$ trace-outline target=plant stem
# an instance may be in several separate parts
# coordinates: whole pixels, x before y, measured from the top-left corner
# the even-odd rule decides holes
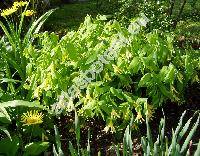
[[[34,124],[31,130],[30,138],[29,139],[29,143],[31,143],[32,133],[33,135]]]

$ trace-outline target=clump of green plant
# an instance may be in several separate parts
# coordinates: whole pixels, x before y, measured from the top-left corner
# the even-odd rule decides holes
[[[96,20],[88,16],[77,31],[73,31],[69,32],[60,39],[56,34],[47,32],[39,34],[34,38],[38,40],[38,45],[31,45],[25,49],[25,57],[30,60],[26,68],[28,78],[24,87],[31,93],[29,98],[36,98],[43,101],[42,103],[52,107],[58,114],[64,111],[68,113],[76,108],[78,114],[87,118],[91,118],[97,116],[102,117],[107,123],[105,130],[114,132],[118,129],[123,129],[133,115],[136,125],[142,122],[148,108],[150,111],[149,119],[153,116],[154,109],[162,106],[168,99],[180,103],[184,101],[183,93],[188,83],[198,81],[198,70],[200,69],[198,53],[197,51],[189,49],[182,51],[174,46],[174,36],[173,34],[156,30],[148,33],[144,31],[146,25],[148,20],[144,15],[133,20],[128,28],[121,26],[119,22],[115,21],[107,21],[106,16],[98,16]],[[123,122],[120,126],[115,126],[121,118]],[[87,70],[91,72],[86,74]]]
[[[174,156],[174,155],[178,156],[185,155],[191,155],[191,146],[194,146],[192,139],[199,125],[200,116],[199,112],[194,113],[193,117],[192,117],[187,121],[185,125],[183,125],[183,118],[185,117],[186,111],[182,114],[182,115],[179,121],[178,125],[175,130],[176,131],[172,130],[172,138],[170,139],[165,136],[165,118],[160,121],[158,137],[157,136],[156,142],[153,141],[152,134],[149,126],[148,119],[146,119],[147,131],[147,135],[146,137],[142,137],[141,141],[144,154],[144,155],[148,156],[153,155],[170,155]],[[199,155],[200,151],[200,140],[198,144],[196,144],[197,148],[195,152],[194,151],[194,156],[195,156]],[[197,119],[192,126],[190,125],[195,116],[197,116]],[[182,141],[183,143],[180,142]]]
[[[35,10],[28,10],[29,3],[25,1],[18,2],[14,2],[11,8],[6,9],[1,12],[1,16],[4,17],[5,21],[0,21],[0,26],[6,35],[2,37],[0,41],[0,46],[1,54],[0,52],[1,64],[5,65],[1,69],[1,91],[2,93],[1,98],[4,100],[10,100],[14,98],[26,98],[26,92],[23,87],[25,83],[26,79],[26,67],[29,62],[29,60],[25,57],[24,52],[25,48],[29,46],[33,41],[33,36],[38,33],[41,27],[45,21],[54,10],[51,10],[47,12],[39,18],[30,22],[31,23],[29,29],[25,29],[24,21],[26,16],[32,16],[35,12]],[[19,18],[13,15],[19,15]]]
[[[168,138],[165,135],[166,128],[165,130],[166,123],[165,122],[165,118],[161,119],[159,127],[158,135],[157,139],[153,137],[150,129],[148,116],[146,119],[146,123],[147,131],[146,136],[141,138],[141,142],[142,146],[139,151],[136,151],[132,140],[132,136],[133,118],[131,120],[130,124],[126,128],[124,134],[122,146],[120,148],[120,144],[114,145],[110,149],[110,151],[106,151],[106,153],[109,152],[115,153],[118,156],[122,155],[125,156],[131,156],[138,153],[142,154],[146,156],[157,155],[173,155],[171,156],[178,155],[176,156],[183,155],[191,155],[191,147],[194,146],[198,146],[193,152],[194,156],[198,156],[200,151],[200,141],[196,144],[191,141],[194,135],[198,128],[200,117],[199,112],[195,112],[193,116],[183,126],[183,119],[185,116],[186,110],[182,115],[175,130],[176,131],[172,130],[172,138]],[[81,138],[80,135],[80,125],[77,114],[75,112],[75,135],[76,133],[77,146],[73,146],[69,140],[69,150],[71,155],[76,156],[87,156],[93,154],[97,154],[97,153],[92,153],[90,147],[90,143],[89,139],[90,137],[90,133],[88,133],[88,142],[87,149],[80,148],[80,144],[79,143]],[[60,137],[58,130],[56,126],[54,126],[55,131],[56,147],[53,144],[53,149],[54,155],[64,155],[64,153],[61,146]],[[98,154],[101,154],[101,151],[99,151]],[[196,121],[193,120],[197,117]],[[191,122],[193,124],[191,127]]]
[[[32,154],[37,155],[41,154],[43,152],[47,151],[50,145],[46,138],[47,138],[48,134],[47,130],[51,128],[51,126],[44,128],[45,126],[41,126],[44,121],[49,122],[48,120],[45,120],[50,117],[51,111],[44,107],[40,105],[40,103],[36,101],[35,102],[31,102],[19,100],[14,100],[12,101],[11,101],[0,103],[0,132],[1,136],[0,141],[0,154],[12,156],[20,155],[24,155],[24,156]],[[47,113],[43,113],[42,110],[47,110],[44,112],[48,112],[48,117],[43,116]]]
[[[74,121],[76,142],[76,146],[73,146],[72,142],[69,139],[69,151],[71,156],[89,156],[93,153],[91,153],[90,144],[90,130],[88,130],[88,142],[87,147],[86,149],[82,147],[81,146],[80,142],[81,138],[80,132],[81,134],[80,123],[79,118],[77,113],[75,110],[75,121]],[[55,156],[63,156],[65,155],[63,150],[62,149],[61,143],[60,139],[61,140],[60,136],[59,131],[56,125],[54,125],[55,135],[55,144],[56,142],[55,146],[53,143],[53,152]]]

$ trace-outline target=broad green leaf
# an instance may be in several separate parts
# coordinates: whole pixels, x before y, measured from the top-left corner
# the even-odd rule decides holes
[[[112,86],[110,89],[110,90],[112,94],[122,100],[124,99],[124,96],[122,90],[113,88]]]
[[[24,155],[22,156],[27,156],[34,155],[36,156],[41,154],[41,153],[46,151],[47,150],[49,146],[49,142],[33,142],[31,143],[30,143],[26,145],[24,151]]]
[[[14,100],[12,101],[11,101],[0,103],[1,110],[2,108],[13,107],[23,106],[28,107],[34,107],[46,110],[50,113],[52,112],[47,108],[43,106],[37,101],[32,102],[20,100]]]
[[[0,143],[0,154],[10,156],[16,156],[17,152],[19,148],[19,138],[15,136],[11,138],[13,139],[12,140],[11,142],[10,138],[7,137],[7,138],[1,140]]]
[[[150,73],[148,73],[144,75],[139,82],[138,86],[141,87],[143,87],[148,86],[152,78],[152,74]]]
[[[170,92],[168,91],[164,85],[160,84],[159,87],[160,90],[163,95],[170,98],[171,96]]]
[[[129,66],[128,69],[129,70],[133,73],[137,73],[139,71],[140,67],[140,62],[138,57],[134,57]]]
[[[69,58],[74,61],[78,61],[80,58],[79,53],[77,49],[74,45],[75,44],[70,43],[66,43],[66,49],[68,52]]]

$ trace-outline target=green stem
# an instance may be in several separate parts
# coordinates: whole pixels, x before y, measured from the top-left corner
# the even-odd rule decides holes
[[[29,143],[31,143],[31,140],[34,128],[34,126],[33,124],[31,131],[30,138],[29,139]]]

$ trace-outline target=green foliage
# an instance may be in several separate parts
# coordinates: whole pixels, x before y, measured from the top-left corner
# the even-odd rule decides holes
[[[48,150],[50,141],[54,142],[53,149],[54,155],[65,155],[61,146],[61,138],[58,128],[54,125],[55,137],[55,143],[52,138],[51,130],[53,127],[53,120],[52,115],[68,114],[70,112],[75,111],[75,130],[76,144],[69,142],[69,152],[73,155],[77,156],[82,155],[90,155],[90,132],[88,132],[88,145],[86,150],[81,144],[81,130],[79,116],[84,119],[96,117],[102,118],[106,123],[104,130],[113,132],[120,131],[126,128],[123,140],[123,156],[133,155],[133,143],[131,137],[131,128],[137,129],[139,124],[144,121],[146,115],[147,133],[147,137],[142,137],[143,150],[146,155],[152,155],[165,152],[174,155],[178,155],[188,153],[188,145],[199,123],[199,115],[197,120],[190,129],[190,124],[194,120],[196,113],[183,127],[183,114],[175,131],[172,131],[172,138],[170,144],[165,135],[165,119],[161,120],[159,128],[159,135],[155,143],[151,133],[148,121],[153,117],[154,109],[161,107],[168,100],[178,103],[184,103],[184,93],[188,83],[199,82],[200,58],[200,54],[198,50],[193,49],[189,45],[183,48],[176,47],[174,42],[175,38],[173,33],[164,32],[156,28],[168,29],[172,18],[165,14],[168,7],[164,0],[160,4],[153,1],[147,2],[133,1],[103,1],[112,5],[116,18],[127,22],[123,25],[115,20],[108,20],[111,16],[99,16],[95,19],[90,16],[86,16],[85,20],[80,26],[77,31],[69,31],[66,35],[61,38],[54,33],[45,32],[38,34],[39,30],[47,18],[51,15],[54,10],[50,10],[32,23],[28,29],[24,29],[24,13],[20,15],[19,23],[13,24],[9,18],[5,18],[7,23],[0,21],[0,26],[6,35],[0,39],[0,128],[2,136],[0,143],[0,154],[19,155],[30,155],[33,151],[36,156]],[[39,125],[22,125],[20,118],[26,109],[38,109],[43,110],[46,124]],[[11,125],[17,127],[13,131],[8,130]],[[195,155],[199,155],[200,144],[199,143]],[[118,145],[115,152],[120,156],[120,150]],[[30,101],[37,100],[37,102],[30,102],[15,99],[25,99]],[[130,17],[139,15],[139,17],[129,20]],[[129,12],[130,8],[135,8],[133,12]],[[180,11],[176,20],[180,19]],[[179,143],[185,137],[183,144]],[[131,120],[131,124],[127,127],[126,126]],[[31,6],[35,8],[37,3]],[[49,142],[45,142],[47,136]],[[121,10],[117,9],[119,5]],[[16,120],[16,124],[12,122]]]
[[[29,143],[29,144],[25,146],[24,152],[23,156],[25,156],[36,155],[36,156],[41,154],[42,152],[46,151],[49,146],[49,143],[47,142],[32,142],[34,143]]]
[[[1,139],[0,144],[0,154],[12,156],[16,156],[17,152],[19,148],[19,138],[16,136],[12,137],[12,140],[10,140],[10,138]]]
[[[160,120],[159,131],[158,136],[156,142],[153,142],[153,137],[152,139],[151,131],[149,126],[148,119],[146,119],[147,131],[147,136],[142,138],[141,140],[143,149],[144,155],[183,155],[189,154],[190,156],[191,152],[190,149],[192,145],[189,145],[195,132],[196,131],[199,124],[200,116],[198,112],[195,113],[194,116],[189,119],[185,125],[183,125],[183,119],[186,113],[186,110],[182,115],[179,121],[178,125],[175,130],[176,131],[172,130],[172,138],[169,140],[165,135],[165,118]],[[193,127],[190,126],[191,120],[195,117],[196,113],[198,117],[196,121],[192,126]],[[199,148],[198,146],[195,153],[197,153],[199,152]],[[181,145],[181,141],[182,139],[183,143]]]
[[[41,129],[37,125],[31,128],[22,126],[20,119],[20,117],[24,111],[28,108],[36,109],[45,110],[49,112],[49,116],[50,118],[50,113],[53,113],[50,110],[44,107],[38,102],[31,102],[19,100],[13,100],[15,101],[11,101],[0,103],[0,128],[1,132],[3,131],[6,135],[7,136],[3,135],[0,137],[2,137],[0,143],[0,153],[3,154],[17,156],[15,155],[20,155],[19,151],[23,149],[23,155],[38,155],[47,150],[49,146],[49,143],[44,141],[36,142],[29,142],[31,141],[31,137],[37,137],[42,135],[45,134],[45,130]],[[17,130],[13,129],[10,132],[10,125],[16,126]],[[13,125],[13,120],[17,121],[16,125]],[[26,140],[30,137],[28,144]]]
[[[133,19],[128,28],[120,26],[120,23],[113,21],[106,22],[106,16],[98,16],[96,20],[88,16],[78,30],[69,32],[60,39],[56,34],[45,32],[34,37],[38,41],[38,45],[31,45],[24,50],[24,54],[27,59],[31,58],[26,68],[28,78],[24,87],[30,91],[31,98],[43,99],[43,103],[50,105],[55,99],[59,99],[58,103],[53,105],[54,110],[59,111],[59,109],[69,111],[73,110],[75,105],[78,109],[78,114],[87,117],[101,116],[108,124],[117,122],[118,118],[123,119],[123,125],[129,121],[133,114],[135,119],[137,115],[132,113],[132,109],[144,116],[147,110],[145,108],[147,101],[144,97],[148,98],[148,104],[152,104],[154,108],[161,106],[167,99],[181,103],[184,101],[183,94],[185,88],[189,82],[199,81],[198,74],[199,66],[199,52],[191,49],[181,50],[178,48],[174,47],[174,35],[157,30],[147,33],[143,31],[147,19],[143,15],[139,18]],[[84,72],[92,69],[99,59],[102,64],[103,68],[101,73],[89,73],[84,76]],[[75,93],[78,101],[74,103],[73,99],[68,98],[68,89],[74,84],[78,89]],[[101,68],[95,66],[94,72]],[[85,77],[91,78],[86,81]],[[101,56],[105,60],[100,60]]]
[[[80,124],[78,116],[75,110],[75,128],[76,142],[76,146],[73,146],[72,142],[70,140],[69,143],[69,151],[71,156],[89,156],[91,154],[90,147],[90,130],[88,130],[88,141],[87,148],[85,149],[81,147],[80,142],[81,138],[80,131]],[[61,146],[61,142],[60,139],[61,141],[60,135],[58,129],[56,125],[54,125],[55,137],[56,144],[57,148],[57,151],[55,145],[53,145],[53,150],[54,156],[63,156],[64,154],[64,153]]]
[[[57,148],[57,151],[55,146],[53,143],[53,150],[54,156],[64,156],[64,154],[61,147],[60,136],[58,129],[56,126],[57,125],[54,125],[55,137],[56,144]]]
[[[2,95],[2,99],[10,100],[13,98],[23,98],[18,95],[20,94],[25,98],[24,93],[25,95],[25,91],[23,90],[23,86],[26,80],[26,67],[29,61],[25,58],[24,53],[24,49],[30,45],[33,41],[32,39],[33,35],[38,33],[41,27],[45,21],[48,17],[54,10],[51,10],[47,12],[39,18],[31,23],[31,25],[26,33],[23,31],[24,17],[24,13],[27,9],[28,5],[26,7],[23,11],[20,16],[20,22],[18,23],[12,23],[10,18],[5,16],[6,21],[7,25],[5,25],[1,20],[0,22],[0,26],[4,32],[6,37],[2,37],[0,41],[1,51],[0,55],[1,61],[4,65],[4,67],[0,69],[2,74],[1,83],[3,84],[1,88]],[[11,96],[7,99],[6,99],[5,95],[10,93]]]

